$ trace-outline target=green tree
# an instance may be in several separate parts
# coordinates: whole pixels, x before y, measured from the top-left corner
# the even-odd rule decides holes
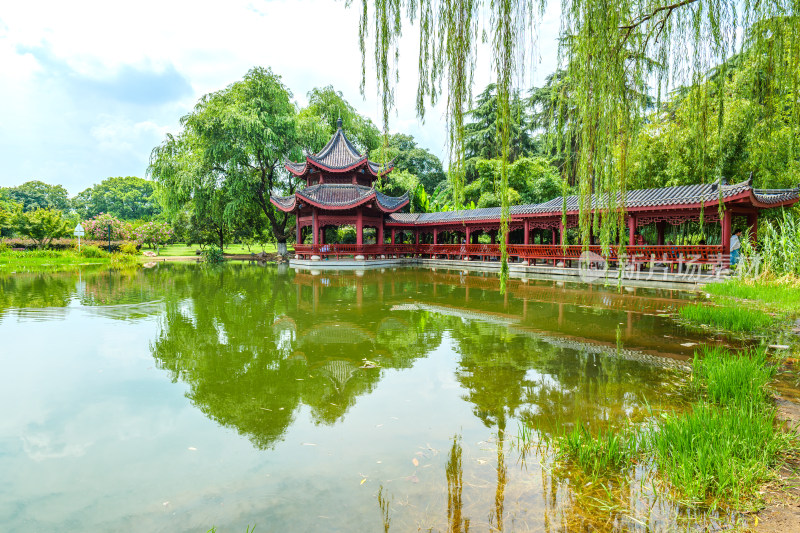
[[[388,159],[394,161],[394,169],[402,171],[407,171],[417,177],[427,193],[433,192],[438,184],[447,179],[442,164],[438,157],[426,149],[420,147],[411,135],[397,133],[390,136],[388,142]]]
[[[68,235],[70,227],[70,222],[64,218],[62,212],[54,209],[44,209],[40,208],[32,211],[21,211],[16,214],[14,218],[14,223],[16,231],[20,234],[30,238],[36,243],[39,249],[47,247],[53,239]]]
[[[297,132],[297,114],[289,91],[278,76],[269,69],[257,67],[250,70],[243,79],[222,90],[202,97],[192,112],[180,119],[183,129],[177,136],[169,135],[164,142],[153,150],[148,172],[161,186],[161,199],[171,214],[183,209],[188,202],[194,203],[194,213],[206,218],[210,216],[203,208],[206,204],[212,206],[214,224],[223,236],[222,227],[235,221],[240,214],[255,206],[262,210],[277,241],[279,253],[286,254],[286,241],[295,229],[289,224],[292,217],[274,208],[268,197],[273,194],[293,194],[299,181],[283,169],[284,158],[288,155],[297,160],[301,157],[300,146],[302,141]]]
[[[304,147],[313,152],[320,151],[336,131],[338,118],[342,119],[343,128],[347,133],[348,138],[360,152],[375,152],[381,145],[381,133],[370,119],[359,114],[352,105],[347,102],[340,91],[336,91],[331,85],[323,88],[314,88],[307,94],[309,101],[308,105],[300,111],[299,118],[303,126],[300,133],[306,137],[303,141]]]
[[[547,158],[539,157],[523,157],[516,160],[509,168],[509,187],[507,192],[509,205],[522,204],[533,204],[546,202],[561,194],[561,181],[557,171]],[[476,159],[475,166],[476,178],[465,187],[465,200],[475,203],[479,207],[498,207],[502,204],[501,191],[498,186],[502,162],[497,159]]]
[[[768,188],[794,187],[797,183],[800,170],[800,154],[794,149],[800,132],[800,123],[792,113],[791,90],[784,84],[765,76],[763,70],[776,67],[764,64],[764,57],[753,49],[752,37],[741,53],[707,72],[703,83],[682,86],[676,89],[658,110],[648,117],[648,122],[638,134],[631,156],[631,185],[638,188],[670,186],[708,182],[724,177],[730,182],[746,180],[752,173],[756,186]],[[698,117],[698,106],[703,106],[703,117]],[[780,110],[776,114],[771,108]]]
[[[7,195],[10,200],[14,202],[19,203],[24,211],[33,211],[37,209],[53,209],[67,212],[70,208],[70,203],[67,190],[62,185],[51,185],[37,180],[26,182],[16,187],[10,187],[5,189]]]
[[[155,194],[155,182],[132,176],[126,177],[109,177],[100,183],[81,192],[72,200],[74,209],[79,213],[82,218],[90,218],[101,213],[108,213],[116,217],[126,220],[134,220],[149,219],[160,213],[161,209]]]
[[[11,201],[8,197],[7,193],[2,189],[0,189],[0,236],[6,236],[12,229],[13,213],[19,209],[19,205]]]
[[[465,152],[464,156],[467,161],[480,158],[485,159],[498,159],[501,155],[501,138],[499,134],[500,120],[496,84],[490,83],[476,98],[475,106],[466,114],[469,121],[464,124],[465,135],[464,146]],[[519,91],[514,91],[511,101],[510,145],[509,156],[511,162],[522,156],[531,155],[537,152],[536,141],[531,132],[531,116],[527,100],[521,98]]]

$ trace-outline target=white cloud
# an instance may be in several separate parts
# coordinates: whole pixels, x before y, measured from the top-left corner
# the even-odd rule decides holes
[[[361,62],[357,39],[358,10],[345,8],[344,2],[327,0],[231,0],[223,4],[154,0],[120,3],[97,0],[79,0],[75,2],[7,2],[0,16],[0,133],[0,185],[10,185],[34,178],[65,185],[72,195],[109,175],[144,175],[149,154],[165,132],[178,130],[178,118],[189,111],[201,94],[220,89],[241,78],[251,66],[269,66],[279,74],[302,106],[310,89],[333,84],[361,112],[380,125],[380,108],[374,85],[368,78],[366,101],[360,96]],[[412,133],[421,144],[441,156],[447,155],[442,105],[428,112],[424,125],[417,120],[415,110],[417,41],[411,30],[401,39],[401,80],[396,92],[397,111],[391,118],[392,130]],[[490,80],[491,60],[484,48],[476,77],[477,91]],[[553,43],[559,19],[551,9],[546,15],[542,43]],[[549,73],[555,66],[555,52],[541,53],[539,72]]]

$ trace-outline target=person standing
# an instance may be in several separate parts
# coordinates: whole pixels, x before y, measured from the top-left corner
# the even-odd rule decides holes
[[[735,266],[738,262],[740,253],[741,245],[741,241],[740,237],[742,233],[740,229],[735,231],[731,238],[730,243],[730,262],[731,266]]]

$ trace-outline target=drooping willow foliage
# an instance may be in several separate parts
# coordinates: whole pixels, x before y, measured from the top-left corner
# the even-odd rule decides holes
[[[579,198],[579,224],[582,243],[588,244],[593,234],[606,249],[613,244],[624,244],[626,239],[624,205],[629,156],[640,125],[660,102],[661,95],[682,83],[698,89],[690,91],[693,135],[688,140],[699,164],[709,162],[709,131],[724,132],[721,124],[712,129],[713,123],[724,119],[725,62],[747,48],[753,89],[769,117],[788,117],[796,128],[800,122],[798,83],[800,79],[800,25],[798,21],[799,0],[561,0],[559,64],[564,73],[552,104],[546,136],[571,168],[563,170],[563,176],[574,175]],[[393,106],[401,32],[411,26],[419,35],[417,111],[420,116],[444,94],[450,150],[449,173],[457,205],[464,194],[464,115],[469,107],[478,47],[485,41],[492,50],[499,105],[498,137],[502,146],[503,164],[499,182],[502,199],[501,244],[508,230],[508,173],[510,98],[522,80],[533,71],[532,51],[548,0],[361,0],[360,44],[364,60],[368,46],[374,45],[378,92],[382,95],[384,130],[388,132],[389,110]],[[719,173],[702,177],[703,181],[720,179]],[[718,76],[719,84],[707,83],[712,74]],[[503,244],[503,273],[508,272]]]

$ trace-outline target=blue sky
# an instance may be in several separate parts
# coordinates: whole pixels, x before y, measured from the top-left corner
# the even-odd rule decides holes
[[[110,176],[127,175],[145,176],[150,151],[169,133],[179,130],[179,118],[190,110],[199,97],[239,79],[253,66],[269,66],[284,79],[300,106],[306,104],[306,95],[312,88],[332,85],[363,114],[379,123],[380,110],[375,88],[368,80],[366,100],[359,92],[361,62],[357,38],[358,12],[340,0],[234,0],[206,5],[184,0],[142,0],[128,4],[94,0],[69,2],[7,2],[0,13],[0,139],[0,186],[13,186],[32,179],[63,184],[72,195]],[[391,130],[413,134],[422,145],[444,158],[446,151],[443,109],[431,109],[422,124],[415,114],[417,42],[411,30],[401,39],[400,82],[396,92],[397,110],[391,119]],[[555,68],[558,11],[547,13],[534,60],[536,71],[528,74],[522,84],[538,83]],[[477,91],[491,80],[490,57],[482,48],[475,80]]]

